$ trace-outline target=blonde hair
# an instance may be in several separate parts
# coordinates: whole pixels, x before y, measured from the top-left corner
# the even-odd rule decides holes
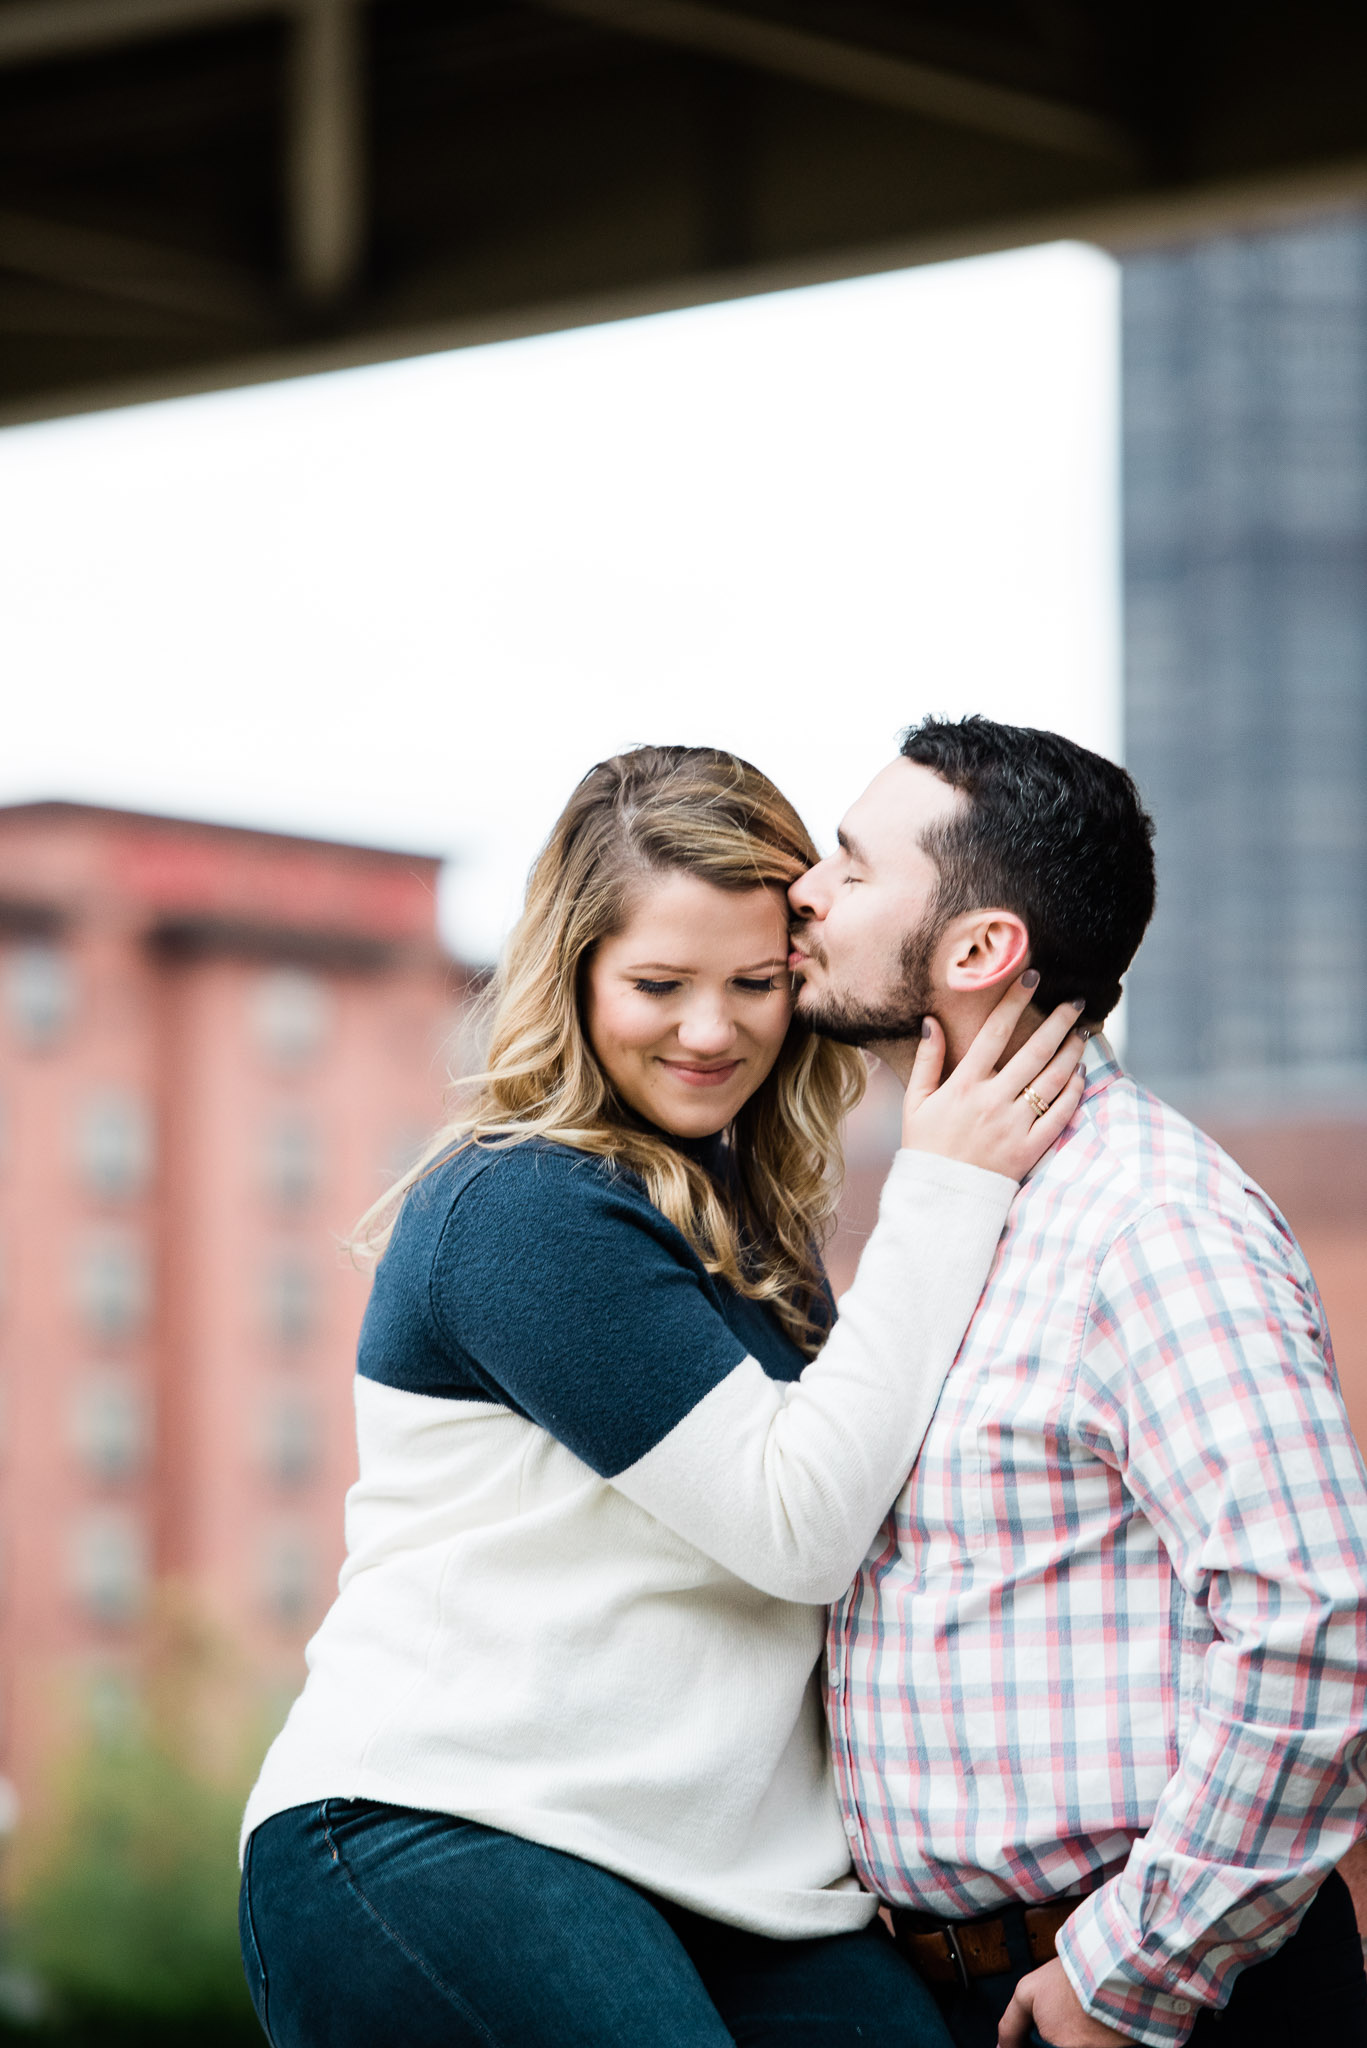
[[[820,1254],[838,1196],[842,1167],[840,1124],[862,1094],[867,1073],[861,1054],[791,1025],[774,1068],[738,1114],[729,1134],[735,1169],[731,1186],[720,1186],[705,1168],[624,1105],[593,1054],[581,1018],[583,973],[598,943],[621,930],[650,877],[683,871],[728,891],[789,885],[818,855],[796,811],[767,777],[732,753],[706,748],[642,746],[600,763],[581,780],[531,870],[525,904],[491,989],[488,1054],[484,1071],[457,1084],[466,1100],[413,1166],[360,1220],[355,1243],[373,1254],[384,1247],[408,1189],[461,1146],[544,1139],[612,1160],[640,1177],[650,1200],[682,1233],[711,1272],[751,1299],[767,1302],[795,1342],[810,1354],[824,1335]]]

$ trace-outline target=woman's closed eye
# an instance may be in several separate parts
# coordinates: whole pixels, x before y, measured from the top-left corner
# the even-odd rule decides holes
[[[735,977],[732,984],[743,993],[759,995],[772,993],[786,986],[786,976],[774,975],[762,977]],[[639,993],[654,997],[664,997],[678,990],[682,986],[681,981],[635,977],[632,982],[633,988]]]

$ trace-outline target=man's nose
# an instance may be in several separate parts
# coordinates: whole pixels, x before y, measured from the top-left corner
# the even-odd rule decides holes
[[[829,902],[829,890],[826,877],[827,862],[821,860],[790,886],[787,897],[794,916],[804,920],[824,918]]]

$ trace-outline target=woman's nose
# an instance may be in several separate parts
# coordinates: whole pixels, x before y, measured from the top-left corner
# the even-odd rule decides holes
[[[684,1049],[702,1055],[718,1055],[729,1050],[735,1038],[735,1022],[725,1007],[714,1002],[692,1004],[686,1009],[678,1024],[678,1040]]]

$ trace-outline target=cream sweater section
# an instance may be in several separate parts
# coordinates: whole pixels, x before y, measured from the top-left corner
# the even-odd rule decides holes
[[[828,1765],[819,1681],[826,1604],[847,1589],[909,1472],[985,1281],[1016,1183],[930,1154],[899,1152],[857,1274],[826,1345],[795,1381],[772,1380],[752,1357],[734,1366],[645,1454],[609,1477],[594,1470],[523,1413],[488,1400],[442,1398],[362,1377],[356,1387],[360,1475],[347,1500],[347,1555],[337,1599],[307,1649],[308,1681],[269,1753],[245,1814],[243,1836],[282,1809],[335,1796],[448,1812],[583,1857],[704,1915],[773,1937],[833,1934],[866,1924],[877,1905],[856,1883]]]

